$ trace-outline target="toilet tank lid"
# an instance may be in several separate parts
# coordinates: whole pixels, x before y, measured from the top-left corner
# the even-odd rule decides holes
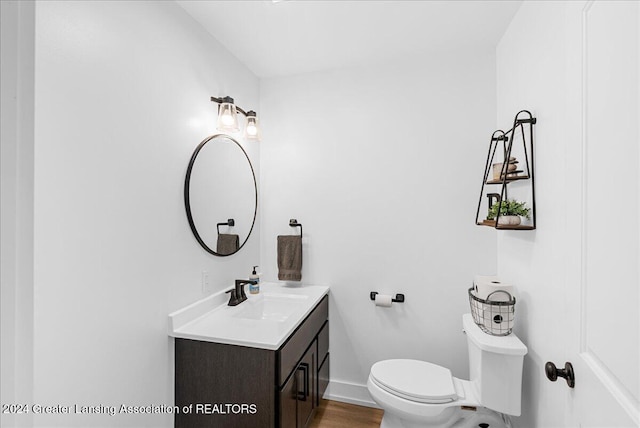
[[[482,331],[474,322],[471,314],[463,314],[463,328],[470,340],[483,351],[509,355],[517,355],[524,356],[527,352],[527,348],[514,333],[507,336],[493,336]]]

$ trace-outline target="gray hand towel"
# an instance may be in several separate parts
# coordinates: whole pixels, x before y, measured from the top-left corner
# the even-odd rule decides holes
[[[285,236],[277,236],[277,260],[279,272],[278,273],[278,279],[286,281],[301,281],[302,257],[302,243],[301,236],[291,235]]]
[[[231,254],[235,252],[239,249],[239,236],[236,234],[218,234],[217,247],[216,253],[223,255],[227,255]]]

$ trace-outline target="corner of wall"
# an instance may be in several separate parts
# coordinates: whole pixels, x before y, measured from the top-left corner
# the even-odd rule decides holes
[[[1,370],[3,403],[31,403],[33,399],[33,308],[33,269],[34,123],[34,105],[35,19],[35,2],[3,1],[1,5],[2,29],[1,89],[2,115],[1,135],[2,169],[1,237],[2,245],[2,283],[1,287],[2,301],[1,337],[2,343]],[[2,413],[3,424],[22,427],[32,425],[31,413],[18,416]]]

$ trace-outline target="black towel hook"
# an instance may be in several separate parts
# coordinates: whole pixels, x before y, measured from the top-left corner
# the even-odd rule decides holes
[[[230,227],[235,225],[235,223],[234,219],[228,219],[228,221],[227,222],[217,223],[216,228],[217,228],[217,232],[218,236],[220,234],[219,229],[219,228],[221,225],[225,225],[230,226]]]
[[[300,227],[300,236],[302,239],[303,233],[302,228],[302,224],[298,223],[297,219],[290,219],[289,221],[289,225],[292,227]]]

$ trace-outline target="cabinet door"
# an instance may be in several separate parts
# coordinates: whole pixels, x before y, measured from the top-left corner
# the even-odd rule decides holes
[[[296,367],[289,379],[280,391],[280,428],[305,428],[313,416],[316,405],[316,364],[315,360],[316,346],[311,346]]]
[[[280,428],[296,428],[297,424],[297,398],[298,400],[297,377],[295,372],[284,385],[280,392]]]
[[[306,427],[308,423],[314,415],[315,406],[316,376],[316,362],[315,357],[316,349],[315,340],[301,360],[296,369],[295,375],[297,382],[297,420],[299,428]]]

